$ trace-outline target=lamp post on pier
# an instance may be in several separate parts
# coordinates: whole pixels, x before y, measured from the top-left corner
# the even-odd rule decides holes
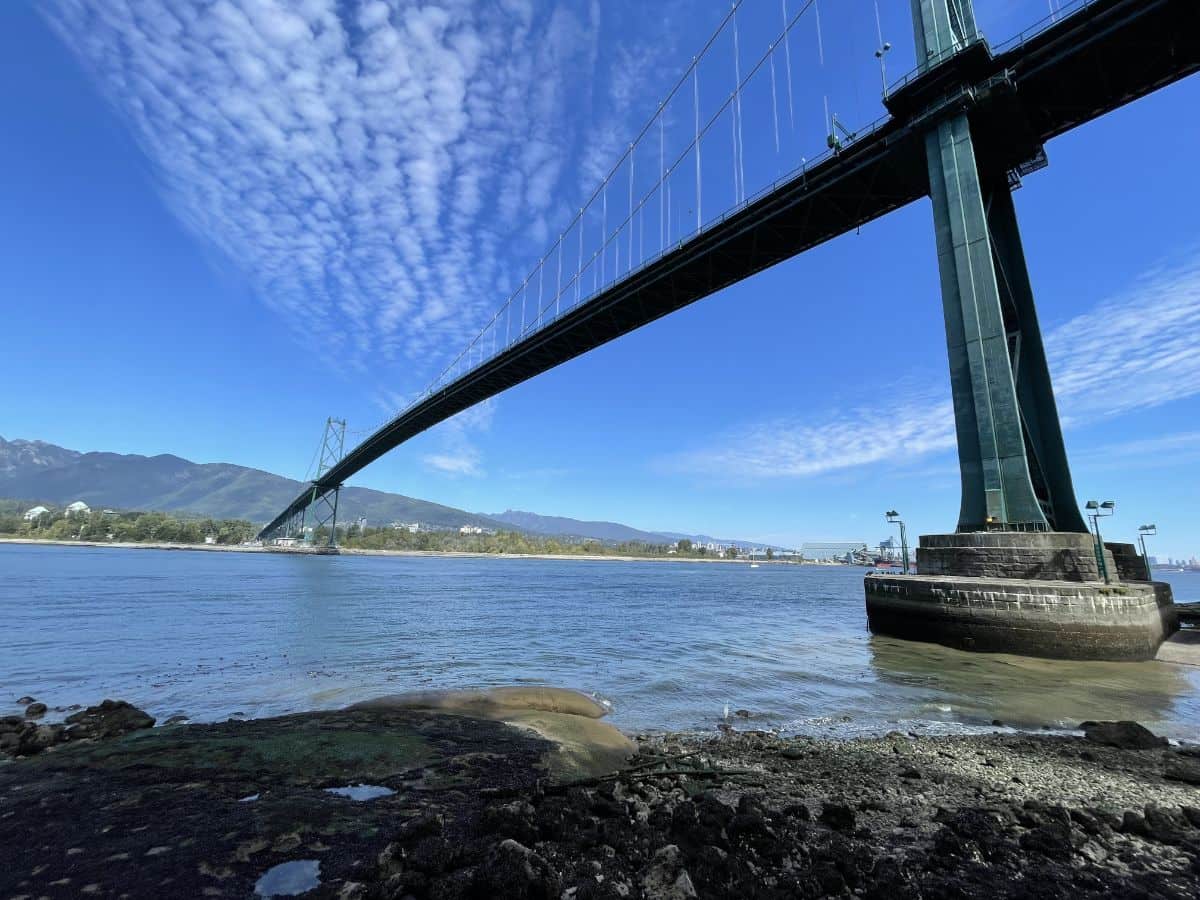
[[[909,568],[909,558],[905,524],[896,510],[892,510],[885,513],[886,520],[891,524],[895,524],[899,525],[902,550],[903,570],[903,574],[908,574]]]
[[[1091,520],[1094,528],[1095,548],[1099,569],[1106,584],[1110,583],[1110,576],[1105,555],[1103,541],[1101,536],[1099,522],[1100,518],[1113,515],[1115,508],[1115,502],[1111,500],[1100,502],[1089,500],[1085,506],[1088,516]]]
[[[1148,576],[1151,570],[1149,557],[1147,551],[1145,539],[1148,536],[1152,536],[1157,535],[1156,524],[1140,525],[1138,531],[1139,542],[1141,546],[1142,556],[1145,563]]]

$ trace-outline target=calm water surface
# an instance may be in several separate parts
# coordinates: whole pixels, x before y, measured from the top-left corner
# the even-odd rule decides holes
[[[904,727],[938,731],[988,726],[994,718],[1021,727],[1071,727],[1086,718],[1135,718],[1178,738],[1200,738],[1200,669],[1157,663],[1072,663],[975,654],[875,637],[866,630],[861,569],[731,564],[436,558],[322,557],[6,545],[0,549],[0,713],[16,712],[15,699],[27,693],[57,708],[111,697],[127,699],[161,718],[178,713],[203,721],[337,707],[383,693],[430,688],[541,682],[576,687],[611,701],[615,723],[626,729],[711,728],[725,705],[754,712],[753,723],[808,733],[849,735]],[[1170,575],[1179,601],[1200,600],[1200,575]]]

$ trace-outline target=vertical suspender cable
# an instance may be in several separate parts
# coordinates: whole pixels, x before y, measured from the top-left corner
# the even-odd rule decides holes
[[[772,45],[770,52],[770,62],[771,90],[773,114],[775,150],[778,155],[780,149],[779,126],[777,103],[776,74],[774,60],[774,45]]]
[[[556,295],[555,318],[559,317],[560,301],[562,290],[561,277],[562,273],[563,237],[561,233],[558,242],[558,259],[556,283]]]
[[[629,151],[630,163],[629,192],[629,225],[628,248],[627,271],[631,271],[633,267],[634,210],[633,203],[634,163],[635,145],[631,142]]]
[[[701,155],[699,121],[698,61],[694,57],[693,64],[694,123],[695,133],[694,139],[696,152],[696,227],[699,232],[701,224]]]
[[[824,68],[824,55],[819,0],[814,0],[814,4],[816,27],[820,66]]]
[[[787,9],[787,0],[781,0],[784,26],[783,36],[785,51],[785,58],[788,94],[789,112],[789,120],[793,132],[795,127],[791,59],[790,53],[789,24]]]
[[[660,104],[660,179],[659,183],[660,207],[660,252],[665,251],[665,187],[664,183],[666,178],[665,165],[665,143],[664,139],[665,121],[665,114]]]
[[[614,231],[613,239],[614,251],[614,270],[613,281],[614,283],[620,278],[620,261],[619,257],[621,232],[624,225],[619,224]]]
[[[740,48],[738,22],[736,14],[738,3],[734,2],[733,13],[734,59],[735,67],[735,97],[736,155],[738,171],[737,181],[738,185],[737,199],[739,203],[743,201],[745,197],[744,166],[744,148],[742,138],[742,113],[740,88],[741,84],[740,73]]]
[[[539,284],[539,292],[537,310],[536,327],[540,328],[543,308],[543,277],[545,258],[544,256],[539,265],[539,272],[538,276]]]
[[[602,185],[602,239],[600,249],[601,255],[600,283],[602,288],[607,285],[606,276],[607,230],[606,222],[607,220],[607,177]]]
[[[820,68],[824,69],[824,60],[823,41],[820,12],[819,4],[819,0],[814,0],[814,4],[816,29]],[[824,122],[825,129],[828,136],[834,136],[829,114],[828,94],[824,92],[824,109],[825,113]]]
[[[528,282],[528,277],[523,281],[522,288],[521,315],[521,324],[520,335],[523,337],[525,333],[526,313],[526,302]]]
[[[577,305],[581,298],[582,264],[584,221],[585,208],[581,208],[579,218],[579,243],[578,252],[577,271],[575,279],[575,301]]]

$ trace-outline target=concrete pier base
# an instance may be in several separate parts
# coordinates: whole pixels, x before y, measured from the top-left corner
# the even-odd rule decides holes
[[[1067,659],[1116,660],[1152,660],[1162,642],[1178,628],[1169,585],[1130,578],[1145,573],[1139,557],[1129,555],[1123,545],[1105,549],[1110,583],[1104,582],[1091,539],[1087,534],[1048,532],[986,532],[921,536],[917,556],[918,575],[869,575],[865,580],[867,618],[872,631],[906,639],[933,642],[961,649]]]

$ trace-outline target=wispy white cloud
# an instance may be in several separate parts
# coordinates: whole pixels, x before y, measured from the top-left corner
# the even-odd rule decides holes
[[[1159,405],[1200,393],[1200,252],[1181,265],[1157,267],[1143,274],[1129,289],[1055,328],[1045,340],[1061,412],[1067,422],[1084,422]]]
[[[737,479],[805,477],[873,464],[903,456],[918,456],[954,446],[953,414],[949,403],[930,392],[909,391],[898,404],[890,403],[885,413],[876,404],[828,412],[821,420],[800,416],[781,417],[740,427],[716,439],[711,446],[686,452],[659,462],[660,469],[722,476]]]
[[[1066,425],[1078,425],[1200,395],[1200,254],[1194,253],[1184,264],[1157,267],[1143,275],[1127,290],[1051,330],[1045,340],[1060,412]],[[831,409],[818,416],[782,416],[742,425],[716,437],[705,446],[658,460],[655,467],[664,471],[752,479],[815,476],[882,462],[902,463],[952,448],[955,442],[952,407],[944,392],[912,385],[896,390],[884,416],[875,408]],[[1153,452],[1162,461],[1197,452],[1195,432],[1150,439],[1104,450],[1127,458]]]
[[[424,465],[432,471],[452,476],[480,477],[485,474],[482,463],[482,453],[476,443],[478,435],[488,431],[494,419],[497,401],[490,399],[456,415],[442,424],[433,439],[440,445],[436,452],[426,454],[421,458]]]
[[[1094,470],[1122,470],[1134,465],[1140,470],[1181,466],[1190,466],[1200,462],[1200,431],[1189,431],[1157,436],[1149,438],[1111,443],[1087,449],[1073,455],[1072,461],[1076,467]]]
[[[554,200],[578,194],[575,177],[564,174],[568,154],[587,128],[586,118],[572,114],[576,95],[604,62],[596,51],[601,6],[546,3],[388,0],[151,0],[134,4],[100,0],[49,0],[40,7],[53,29],[87,66],[153,163],[165,202],[185,224],[244,271],[264,300],[300,335],[340,365],[402,378],[401,391],[417,390],[478,328],[540,247],[546,221],[560,216]]]

